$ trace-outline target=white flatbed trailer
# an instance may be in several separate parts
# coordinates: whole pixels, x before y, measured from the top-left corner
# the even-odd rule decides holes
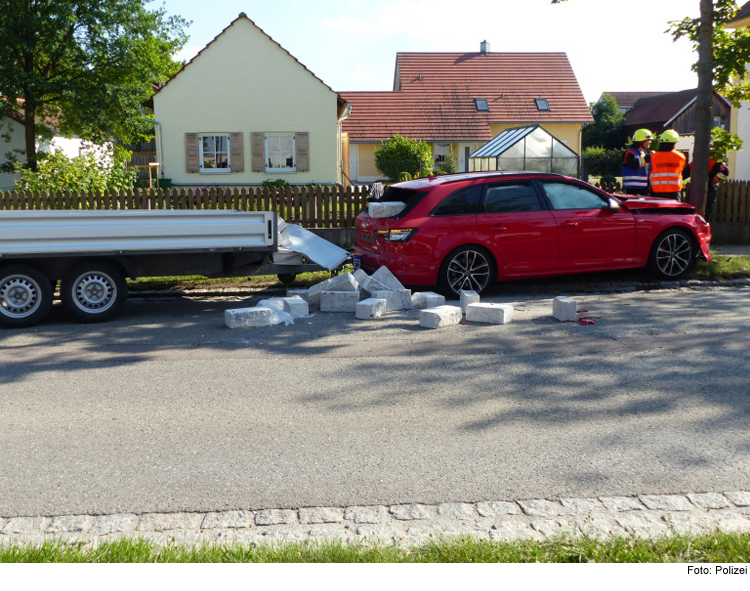
[[[298,226],[288,225],[273,212],[252,212],[221,210],[0,210],[0,324],[10,327],[33,326],[44,318],[52,307],[55,285],[59,280],[62,304],[70,315],[82,322],[98,322],[110,319],[121,311],[127,296],[126,278],[190,275],[217,277],[272,274],[287,282],[300,272],[338,268],[348,259],[348,252]]]

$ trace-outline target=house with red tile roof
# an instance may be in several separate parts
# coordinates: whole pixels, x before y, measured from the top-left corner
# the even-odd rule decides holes
[[[351,182],[370,182],[383,177],[375,167],[374,150],[384,141],[396,134],[430,143],[436,163],[440,164],[449,150],[454,151],[460,172],[469,169],[469,155],[506,129],[539,124],[553,136],[579,154],[581,150],[581,131],[584,124],[594,121],[565,53],[491,53],[485,41],[477,53],[397,53],[393,90],[378,92],[340,92],[341,97],[351,105],[351,113],[342,126],[349,143]]]

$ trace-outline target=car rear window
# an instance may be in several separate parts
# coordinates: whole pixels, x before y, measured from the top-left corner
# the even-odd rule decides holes
[[[424,197],[429,192],[420,190],[408,189],[397,187],[389,187],[379,199],[371,199],[368,201],[377,202],[403,202],[406,206],[399,213],[392,217],[401,218],[414,208]]]

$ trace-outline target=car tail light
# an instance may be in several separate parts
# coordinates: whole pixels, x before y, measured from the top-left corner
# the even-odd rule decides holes
[[[378,235],[382,236],[387,240],[393,242],[405,242],[409,240],[413,237],[417,230],[415,229],[392,229],[388,230],[382,230],[378,231]]]

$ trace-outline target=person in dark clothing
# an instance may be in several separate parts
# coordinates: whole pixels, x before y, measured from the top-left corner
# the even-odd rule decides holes
[[[650,156],[648,149],[653,139],[653,134],[647,129],[638,129],[633,135],[633,142],[625,152],[623,156],[622,169],[623,187],[625,194],[636,195],[649,195],[649,168]]]

